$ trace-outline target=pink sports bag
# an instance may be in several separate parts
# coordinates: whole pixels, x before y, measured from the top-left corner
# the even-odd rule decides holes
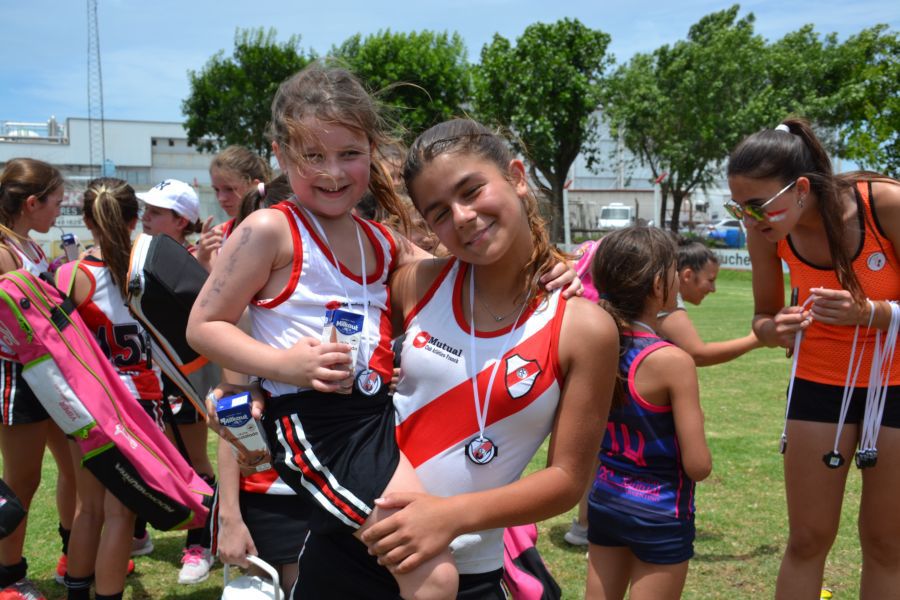
[[[24,364],[23,376],[45,409],[60,428],[77,442],[83,454],[82,464],[127,507],[161,530],[202,527],[208,511],[203,499],[212,495],[211,489],[190,467],[126,388],[71,303],[54,286],[20,269],[0,276],[0,342]]]
[[[511,600],[559,600],[561,596],[561,589],[547,568],[536,547],[538,532],[535,524],[508,527],[504,531],[504,563],[502,579],[509,591]]]
[[[590,240],[583,243],[576,249],[575,254],[578,258],[575,267],[576,274],[581,280],[584,287],[583,293],[583,297],[593,302],[597,302],[599,298],[599,293],[592,281],[591,266],[594,255],[602,240]]]

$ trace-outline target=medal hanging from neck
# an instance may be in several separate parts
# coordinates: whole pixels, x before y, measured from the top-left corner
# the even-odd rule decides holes
[[[355,230],[359,249],[362,274],[362,309],[361,313],[362,321],[360,350],[366,361],[369,356],[369,340],[366,328],[369,304],[366,260],[360,232],[360,225],[354,221]],[[367,396],[373,396],[381,390],[383,383],[381,376],[371,368],[366,367],[355,374],[353,384],[359,392]],[[301,207],[309,217],[322,237],[331,256],[335,268],[340,270],[340,265],[324,231],[321,225],[313,214],[304,207]],[[343,290],[348,306],[352,306],[349,294],[342,280],[336,276],[329,268],[328,271],[332,278]],[[355,372],[355,364],[350,367]],[[346,311],[355,314],[360,314],[353,311]]]
[[[524,301],[508,333],[505,337],[500,351],[492,368],[487,387],[483,407],[480,399],[480,395],[477,381],[479,370],[475,346],[475,329],[474,308],[475,292],[474,265],[470,265],[469,269],[470,339],[470,361],[472,365],[470,377],[473,387],[473,395],[476,417],[479,429],[478,435],[466,444],[465,449],[467,458],[476,465],[485,465],[492,461],[498,455],[499,449],[485,434],[486,423],[493,385],[499,366],[503,358],[520,319],[528,302],[528,296]]]

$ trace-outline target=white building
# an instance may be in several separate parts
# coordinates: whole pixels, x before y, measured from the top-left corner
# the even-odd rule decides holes
[[[218,206],[211,187],[208,169],[212,155],[199,152],[187,143],[187,135],[182,123],[145,121],[104,120],[105,153],[107,160],[107,169],[114,168],[110,174],[128,181],[137,191],[144,191],[164,179],[173,178],[190,183],[197,189],[201,203],[201,216],[214,215],[217,223],[227,219]],[[12,158],[25,157],[43,160],[59,168],[66,179],[66,194],[62,212],[56,223],[60,229],[75,233],[83,243],[90,241],[90,235],[84,227],[81,216],[81,195],[88,180],[99,172],[91,169],[91,158],[89,120],[82,118],[70,118],[61,126],[53,117],[46,123],[0,122],[0,167]],[[35,233],[34,237],[44,245],[45,250],[53,258],[60,253],[58,242],[61,231],[57,229],[45,235]]]
[[[570,174],[572,181],[568,194],[570,223],[574,238],[584,232],[589,236],[592,230],[596,229],[601,207],[609,204],[620,203],[632,207],[636,222],[658,221],[655,207],[653,176],[649,168],[641,165],[634,155],[629,152],[620,141],[613,138],[605,124],[601,121],[599,160],[596,173],[591,172],[583,155],[579,155],[572,167]],[[708,190],[695,189],[683,203],[679,219],[684,227],[712,222],[726,217],[723,204],[731,197],[723,174],[722,179]],[[667,219],[671,217],[672,201],[671,195],[668,200],[668,210]],[[695,210],[695,207],[705,208],[705,211]]]

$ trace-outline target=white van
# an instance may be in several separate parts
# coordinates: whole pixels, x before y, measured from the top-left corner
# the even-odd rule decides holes
[[[598,221],[597,228],[601,230],[606,230],[627,227],[633,224],[634,219],[632,207],[621,203],[611,203],[611,204],[601,207]]]

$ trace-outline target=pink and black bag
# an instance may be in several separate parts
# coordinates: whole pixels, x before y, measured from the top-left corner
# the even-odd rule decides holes
[[[16,530],[16,529],[25,517],[27,512],[21,502],[10,487],[0,478],[0,539],[4,538]]]
[[[547,568],[536,547],[538,532],[535,524],[508,527],[504,531],[504,554],[503,581],[509,591],[510,600],[561,600],[561,589]]]
[[[0,275],[0,341],[24,364],[23,376],[47,412],[66,434],[75,440],[83,454],[82,465],[93,473],[101,483],[127,507],[161,530],[203,527],[208,511],[203,502],[212,492],[208,485],[196,474],[126,388],[70,301],[52,285],[22,270]]]

